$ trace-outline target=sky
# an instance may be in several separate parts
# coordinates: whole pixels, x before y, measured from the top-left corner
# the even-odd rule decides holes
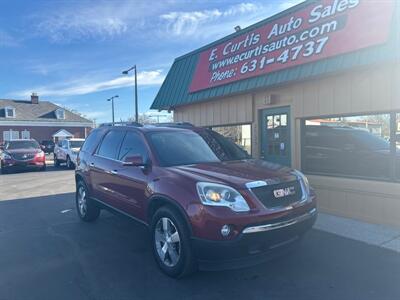
[[[76,110],[99,123],[111,121],[111,104],[106,100],[115,95],[120,96],[115,101],[115,120],[125,120],[134,115],[134,82],[133,73],[127,76],[120,72],[136,64],[138,72],[138,89],[139,111],[155,118],[158,112],[148,110],[175,58],[232,33],[236,24],[244,28],[301,2],[300,0],[278,0],[250,1],[221,0],[207,1],[161,0],[157,1],[125,0],[0,0],[0,99],[12,99],[27,100],[32,92],[36,92],[41,100],[47,100],[70,109]]]

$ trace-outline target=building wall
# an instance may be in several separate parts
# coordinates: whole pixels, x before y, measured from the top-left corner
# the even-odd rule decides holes
[[[400,62],[389,65],[375,66],[297,83],[244,95],[220,99],[176,108],[174,115],[175,121],[188,121],[200,126],[225,125],[240,123],[252,123],[252,135],[253,155],[259,158],[259,123],[258,114],[260,110],[274,107],[291,106],[292,126],[291,130],[292,160],[293,167],[301,169],[301,119],[308,117],[320,117],[347,114],[362,114],[395,111],[400,111]],[[400,184],[393,183],[322,176],[310,176],[310,180],[319,197],[319,205],[321,210],[345,216],[352,217],[374,222],[400,225]],[[267,104],[270,95],[276,95],[277,101],[273,105]]]
[[[65,129],[72,134],[77,138],[85,138],[90,131],[91,128],[85,127],[56,127],[34,126],[0,126],[0,143],[3,142],[3,132],[11,130],[20,132],[20,139],[21,137],[21,132],[25,130],[30,131],[30,137],[40,142],[43,140],[53,140],[52,135],[61,129]]]

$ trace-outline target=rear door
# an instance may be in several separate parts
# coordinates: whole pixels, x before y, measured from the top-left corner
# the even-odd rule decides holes
[[[121,162],[118,161],[118,156],[120,147],[126,132],[120,128],[113,128],[107,133],[105,135],[94,156],[90,166],[90,176],[93,188],[93,196],[97,199],[111,206],[120,208],[121,204],[118,193],[118,180],[115,175],[117,171],[121,166]]]

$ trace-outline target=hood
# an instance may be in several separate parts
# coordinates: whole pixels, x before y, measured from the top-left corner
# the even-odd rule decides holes
[[[42,151],[41,149],[37,149],[27,148],[25,149],[12,149],[4,150],[4,152],[11,154],[17,154],[24,153],[35,154]]]
[[[294,180],[297,178],[292,173],[293,169],[261,160],[249,159],[250,160],[233,161],[227,162],[207,163],[184,166],[169,167],[170,171],[191,178],[196,181],[202,181],[219,183],[228,185],[240,189],[245,189],[247,183],[255,181],[266,181],[281,182]]]

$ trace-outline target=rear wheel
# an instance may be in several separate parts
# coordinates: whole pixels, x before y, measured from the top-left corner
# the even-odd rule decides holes
[[[153,249],[153,253],[157,263],[161,270],[167,275],[171,277],[177,278],[186,276],[196,270],[196,264],[190,242],[190,235],[185,221],[177,211],[169,207],[165,206],[157,210],[152,219],[151,230]]]
[[[92,222],[96,220],[99,216],[100,214],[100,210],[98,206],[96,204],[89,196],[88,190],[85,184],[81,180],[77,182],[76,200],[76,204],[78,215],[80,219],[86,222]]]

